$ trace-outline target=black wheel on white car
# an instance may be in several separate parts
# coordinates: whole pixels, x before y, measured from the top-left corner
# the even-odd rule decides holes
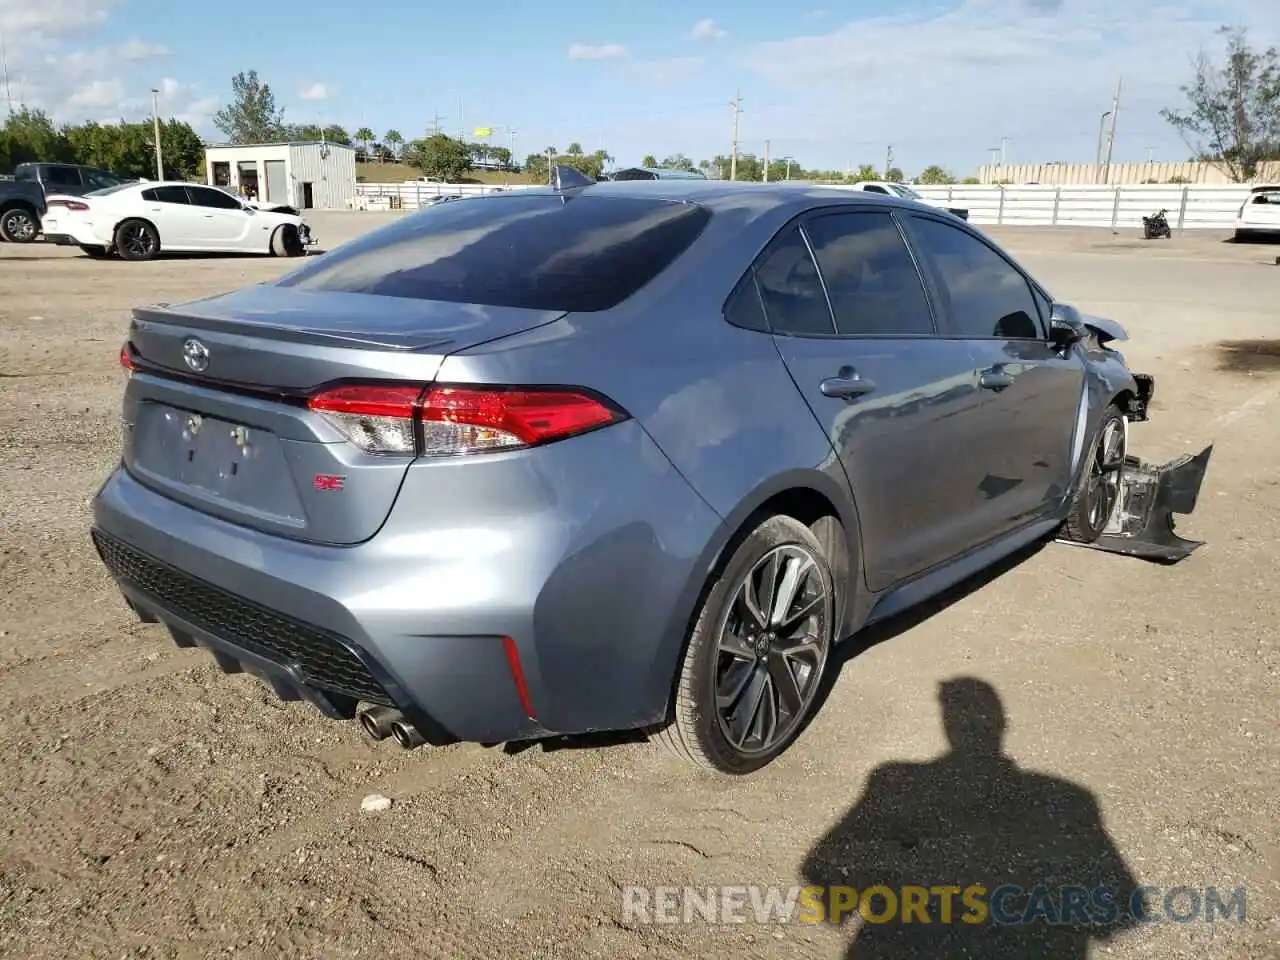
[[[30,243],[36,239],[40,231],[39,222],[34,212],[22,206],[13,206],[4,211],[0,216],[0,234],[7,242],[22,243]]]
[[[792,744],[813,708],[833,643],[835,605],[832,571],[819,541],[810,528],[787,516],[771,516],[763,520],[741,541],[704,596],[676,681],[673,721],[654,735],[681,758],[722,773],[740,775],[759,770]]]
[[[272,255],[280,257],[300,257],[306,252],[297,228],[292,224],[285,224],[276,228],[272,235],[270,247]]]
[[[1059,534],[1069,540],[1081,543],[1093,543],[1101,536],[1117,507],[1127,452],[1127,433],[1124,415],[1117,406],[1111,404],[1105,412],[1087,455],[1068,515]]]
[[[115,229],[114,246],[121,259],[132,261],[151,260],[160,253],[160,240],[158,232],[151,223],[140,219],[130,219],[122,222]]]

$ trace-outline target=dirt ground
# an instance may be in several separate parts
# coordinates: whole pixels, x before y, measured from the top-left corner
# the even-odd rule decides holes
[[[1059,297],[1128,325],[1130,365],[1157,375],[1153,422],[1133,427],[1133,450],[1158,460],[1216,445],[1198,509],[1178,530],[1208,544],[1175,568],[1051,543],[871,638],[845,659],[821,713],[790,752],[757,776],[732,782],[696,775],[650,743],[624,741],[507,753],[470,745],[405,752],[297,704],[279,704],[256,679],[221,675],[204,653],[176,649],[162,629],[133,622],[88,541],[89,500],[118,458],[119,349],[132,305],[205,295],[277,276],[284,262],[241,258],[101,263],[55,247],[0,245],[0,703],[0,955],[7,958],[260,957],[840,957],[850,950],[852,928],[768,924],[649,924],[622,916],[624,885],[802,884],[865,861],[902,884],[979,883],[1076,841],[1121,863],[1141,884],[1247,890],[1245,922],[1148,923],[1098,943],[1072,943],[1052,955],[1148,958],[1280,958],[1280,616],[1276,571],[1280,563],[1280,245],[1238,246],[1205,232],[1149,243],[1108,231],[990,230]],[[1013,809],[984,805],[983,770],[927,763],[945,753],[938,683],[968,676],[995,689],[1007,718],[1002,772],[1054,790]],[[380,215],[316,215],[316,232],[327,247],[384,221]],[[1066,797],[1095,821],[1073,831],[1034,826]],[[376,791],[394,802],[384,813],[362,813],[361,798]],[[876,827],[876,817],[915,824],[911,837]],[[873,801],[866,792],[894,781],[913,785]],[[1066,882],[1089,883],[1092,853]]]

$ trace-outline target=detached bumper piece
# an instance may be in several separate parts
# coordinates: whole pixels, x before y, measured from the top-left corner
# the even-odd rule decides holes
[[[1100,538],[1095,543],[1078,545],[1167,564],[1177,563],[1203,544],[1180,537],[1174,530],[1173,513],[1188,515],[1194,511],[1213,447],[1211,445],[1195,456],[1186,455],[1160,466],[1153,466],[1133,457],[1128,457],[1121,481],[1118,507]]]

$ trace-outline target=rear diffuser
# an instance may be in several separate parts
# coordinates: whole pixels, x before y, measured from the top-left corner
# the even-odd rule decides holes
[[[1183,538],[1175,533],[1173,514],[1189,514],[1194,511],[1213,445],[1194,456],[1186,455],[1160,466],[1150,465],[1135,457],[1127,457],[1120,484],[1120,496],[1118,506],[1099,539],[1091,544],[1071,544],[1168,564],[1177,563],[1204,543]]]

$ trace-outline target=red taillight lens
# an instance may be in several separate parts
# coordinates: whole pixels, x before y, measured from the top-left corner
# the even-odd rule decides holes
[[[563,388],[421,387],[413,385],[353,385],[335,387],[308,398],[308,407],[324,416],[337,430],[367,453],[433,456],[456,456],[534,446],[576,435],[626,418],[625,414],[588,392]]]
[[[75,211],[86,211],[90,209],[89,205],[83,201],[60,199],[52,199],[47,202],[47,207],[51,208],[56,207],[62,207],[68,210]]]
[[[447,456],[537,445],[581,433],[620,420],[622,414],[590,395],[576,390],[508,389],[490,389],[463,387],[438,387],[428,391],[422,410],[424,455]]]
[[[120,365],[130,374],[138,368],[132,358],[130,343],[125,342],[120,349],[119,358]]]

